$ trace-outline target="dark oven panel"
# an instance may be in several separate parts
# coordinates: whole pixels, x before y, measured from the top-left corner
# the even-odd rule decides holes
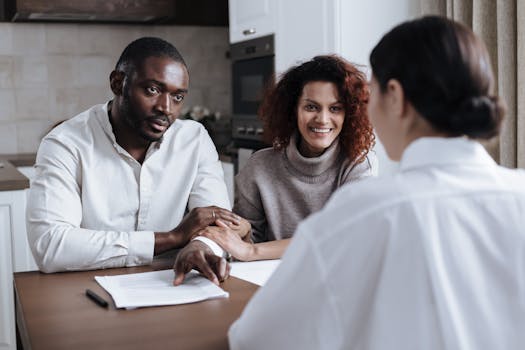
[[[273,35],[237,43],[231,45],[232,70],[233,112],[232,124],[233,128],[232,133],[233,140],[247,140],[262,141],[263,131],[262,123],[257,116],[257,111],[261,102],[264,89],[267,83],[274,78],[274,40]]]

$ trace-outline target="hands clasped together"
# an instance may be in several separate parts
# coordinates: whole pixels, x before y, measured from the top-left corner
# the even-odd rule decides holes
[[[242,244],[250,244],[241,240],[248,237],[251,227],[249,222],[228,210],[214,206],[207,207],[195,208],[186,216],[175,230],[183,235],[187,241],[199,236],[203,236],[211,239],[221,246],[225,250],[238,259]],[[185,275],[193,269],[197,270],[214,283],[218,284],[226,279],[229,275],[230,267],[228,263],[225,259],[214,254],[210,247],[198,240],[192,240],[178,253],[174,266],[176,273],[174,285],[180,285],[184,280]]]

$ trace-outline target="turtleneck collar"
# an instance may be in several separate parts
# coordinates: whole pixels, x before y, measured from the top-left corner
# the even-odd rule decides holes
[[[293,168],[302,175],[311,176],[316,176],[320,175],[333,166],[340,156],[340,147],[338,137],[323,153],[323,154],[317,157],[308,158],[301,155],[297,147],[298,139],[299,136],[297,132],[291,136],[290,141],[285,150],[285,156]]]

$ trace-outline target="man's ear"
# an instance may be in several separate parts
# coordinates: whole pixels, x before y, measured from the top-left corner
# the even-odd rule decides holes
[[[121,96],[122,94],[124,81],[125,77],[125,72],[113,70],[110,75],[110,86],[113,93],[117,96]]]

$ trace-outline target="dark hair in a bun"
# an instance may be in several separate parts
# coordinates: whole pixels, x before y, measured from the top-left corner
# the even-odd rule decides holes
[[[420,114],[437,130],[452,136],[460,136],[464,135],[474,138],[488,139],[498,134],[505,111],[505,105],[498,97],[490,94],[494,83],[489,56],[483,42],[469,29],[463,25],[441,17],[429,16],[400,24],[385,35],[372,51],[370,61],[373,74],[384,92],[390,79],[397,79],[402,86],[406,97]]]
[[[504,114],[505,108],[499,97],[481,96],[477,96],[466,99],[462,102],[456,112],[449,117],[451,118],[444,119],[450,123],[441,129],[448,130],[453,134],[463,134],[472,138],[488,139],[497,135],[500,127],[502,117]]]

